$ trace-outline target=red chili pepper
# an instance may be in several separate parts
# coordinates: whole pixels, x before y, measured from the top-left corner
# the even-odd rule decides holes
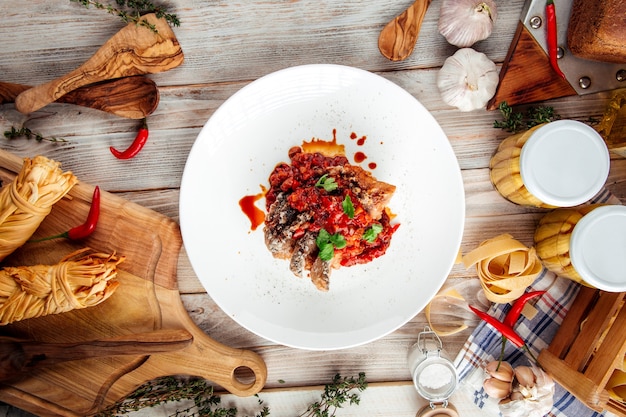
[[[113,147],[110,147],[110,151],[116,158],[121,159],[128,159],[132,158],[137,155],[144,146],[148,139],[149,133],[146,117],[145,119],[144,117],[142,126],[139,130],[132,144],[126,150],[122,151],[117,150]]]
[[[547,0],[546,7],[546,26],[547,46],[550,63],[553,69],[558,75],[564,79],[566,79],[564,73],[560,70],[557,58],[558,45],[557,32],[557,24],[555,6],[553,0]]]
[[[100,211],[100,191],[98,186],[96,186],[93,192],[91,206],[86,221],[82,224],[72,228],[67,231],[60,234],[35,240],[30,240],[31,243],[60,238],[66,238],[72,240],[80,240],[85,238],[92,234],[96,228],[98,222]]]
[[[537,297],[542,295],[547,291],[533,291],[524,294],[516,300],[511,309],[507,314],[503,322],[505,324],[511,327],[514,327],[526,303],[530,300]]]
[[[91,206],[88,214],[87,219],[83,224],[70,229],[67,233],[68,238],[72,240],[79,240],[85,238],[91,234],[96,229],[97,223],[99,219],[100,209],[100,191],[98,186],[96,186],[93,193]]]
[[[471,306],[468,307],[479,317],[486,322],[491,325],[502,334],[502,336],[506,338],[512,342],[516,347],[521,348],[525,346],[525,342],[514,330],[511,326],[507,325],[495,318],[486,313],[479,310]]]

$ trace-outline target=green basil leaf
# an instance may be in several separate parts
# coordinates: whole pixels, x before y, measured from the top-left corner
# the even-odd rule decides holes
[[[353,218],[355,214],[355,210],[351,199],[349,195],[346,195],[342,203],[343,210],[346,215],[351,219]]]
[[[334,246],[335,248],[340,249],[344,248],[347,244],[346,240],[341,234],[337,233],[330,237],[330,241]]]
[[[331,243],[327,243],[321,247],[319,253],[319,257],[324,261],[331,261],[334,255],[334,248],[332,244]]]
[[[370,228],[365,231],[363,235],[363,239],[370,243],[373,243],[376,239],[378,235],[383,229],[382,225],[378,224],[373,224]]]
[[[330,177],[329,179],[328,174],[324,174],[323,176],[319,178],[315,185],[316,187],[320,187],[324,188],[325,191],[329,192],[334,190],[338,188],[338,186],[334,178]]]
[[[324,246],[330,242],[330,233],[324,229],[321,229],[318,234],[317,238],[316,239],[316,243],[317,247],[321,250]]]

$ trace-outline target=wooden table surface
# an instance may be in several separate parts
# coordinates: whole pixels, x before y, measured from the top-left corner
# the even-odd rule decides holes
[[[80,179],[179,221],[179,189],[186,158],[202,126],[226,99],[253,80],[277,70],[301,64],[330,63],[353,66],[379,74],[407,90],[429,110],[447,134],[462,169],[466,198],[466,224],[461,248],[464,253],[476,247],[480,242],[506,232],[530,246],[540,210],[517,206],[504,200],[493,188],[489,180],[488,162],[498,144],[508,133],[492,127],[493,120],[500,119],[499,112],[482,110],[464,113],[442,103],[436,85],[436,74],[446,58],[456,51],[436,30],[441,3],[434,0],[427,12],[414,53],[403,62],[392,62],[381,56],[377,46],[378,35],[385,24],[411,4],[411,0],[381,0],[366,2],[355,0],[303,0],[195,1],[169,0],[166,7],[179,17],[182,25],[173,29],[186,56],[182,66],[150,77],[160,86],[160,105],[150,117],[150,140],[137,158],[123,162],[111,157],[108,146],[125,147],[138,129],[138,122],[74,105],[52,104],[28,116],[17,112],[12,104],[0,105],[0,130],[4,131],[29,119],[28,127],[46,136],[64,137],[69,143],[58,143],[0,139],[1,148],[23,157],[42,154],[62,162],[64,168],[72,170]],[[423,402],[412,388],[406,361],[407,350],[427,323],[423,312],[394,333],[366,345],[344,350],[321,352],[294,349],[271,343],[239,326],[210,299],[194,273],[183,248],[178,265],[178,281],[182,299],[193,320],[212,338],[229,346],[251,349],[263,356],[268,368],[266,402],[276,415],[292,415],[319,395],[318,387],[330,381],[335,372],[347,376],[365,372],[370,383],[361,405],[345,409],[340,415],[413,416]],[[65,74],[83,63],[124,24],[116,16],[66,0],[34,0],[27,2],[12,2],[0,1],[3,18],[0,28],[0,81],[36,85]],[[491,36],[474,47],[500,65],[504,60],[516,28],[524,0],[499,1],[498,18]],[[610,93],[598,93],[548,101],[563,118],[583,120],[602,115]],[[626,196],[626,161],[613,155],[608,187],[623,201]],[[447,351],[454,357],[470,334],[471,328],[443,339]],[[446,284],[456,284],[477,279],[474,271],[455,265]],[[9,408],[8,415],[21,415],[18,410]]]

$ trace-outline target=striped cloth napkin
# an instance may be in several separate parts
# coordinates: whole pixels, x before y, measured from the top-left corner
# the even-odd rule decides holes
[[[454,361],[459,374],[460,384],[454,395],[454,402],[464,401],[473,403],[482,416],[496,416],[501,415],[496,400],[489,398],[482,388],[484,377],[484,366],[489,362],[500,358],[502,346],[501,334],[484,322],[480,322]],[[535,306],[537,313],[532,319],[521,318],[515,326],[516,332],[525,339],[530,350],[536,358],[541,350],[548,347],[578,292],[580,285],[570,280],[556,276],[555,274],[544,269],[529,290],[546,290],[547,292],[539,298]],[[586,417],[613,416],[611,412],[598,413],[587,407],[557,383],[555,387],[554,404],[547,417]],[[515,367],[519,365],[529,365],[530,361],[522,350],[507,342],[504,353],[503,359]],[[503,321],[510,304],[493,304],[487,313]],[[621,204],[621,202],[606,190],[595,196],[592,202],[599,203]]]

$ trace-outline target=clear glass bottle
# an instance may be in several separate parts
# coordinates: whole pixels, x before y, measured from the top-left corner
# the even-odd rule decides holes
[[[458,374],[452,362],[448,359],[443,351],[443,345],[436,333],[427,326],[418,336],[417,342],[409,349],[408,358],[408,363],[414,385],[419,395],[429,401],[429,405],[418,412],[417,416],[425,417],[430,416],[457,416],[456,411],[447,401],[455,391],[458,384]]]
[[[602,119],[596,128],[607,144],[609,150],[626,158],[626,89],[615,90],[613,97],[608,104]]]

